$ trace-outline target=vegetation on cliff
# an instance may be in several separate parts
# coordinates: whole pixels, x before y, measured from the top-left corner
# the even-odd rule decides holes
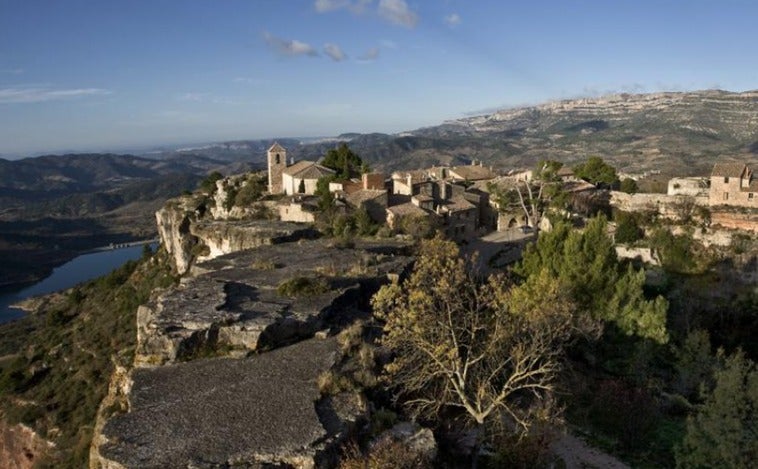
[[[0,343],[0,407],[4,419],[11,423],[23,423],[30,426],[43,437],[55,443],[57,448],[48,457],[48,463],[57,467],[80,468],[86,462],[98,407],[107,390],[108,383],[115,364],[130,366],[136,342],[135,317],[137,306],[145,302],[156,288],[166,287],[174,282],[167,265],[164,253],[160,252],[154,256],[144,256],[141,261],[131,261],[108,275],[75,287],[67,292],[64,300],[55,306],[20,320],[0,326],[3,339]]]

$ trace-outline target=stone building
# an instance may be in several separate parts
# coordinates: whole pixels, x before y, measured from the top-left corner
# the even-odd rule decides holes
[[[286,149],[278,143],[274,143],[267,152],[268,168],[268,186],[270,194],[281,194],[294,195],[298,194],[311,195],[315,194],[318,179],[322,177],[335,174],[334,170],[327,168],[312,161],[303,160],[287,166]]]
[[[711,181],[709,195],[709,205],[714,206],[721,205],[758,208],[758,179],[754,179],[752,170],[745,163],[716,163],[711,174]]]

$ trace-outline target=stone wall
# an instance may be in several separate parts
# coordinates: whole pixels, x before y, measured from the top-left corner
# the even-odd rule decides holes
[[[707,196],[700,196],[696,197],[679,195],[657,194],[628,194],[623,192],[611,191],[611,198],[610,202],[612,206],[624,211],[633,212],[637,212],[656,211],[666,217],[677,217],[678,206],[684,202],[692,201],[695,205],[706,207],[709,205]]]

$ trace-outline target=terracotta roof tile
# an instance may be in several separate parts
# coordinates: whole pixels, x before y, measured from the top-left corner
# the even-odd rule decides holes
[[[712,173],[712,176],[721,177],[741,177],[743,173],[748,167],[743,163],[715,163]]]

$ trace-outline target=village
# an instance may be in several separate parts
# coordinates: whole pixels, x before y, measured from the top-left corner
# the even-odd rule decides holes
[[[475,160],[468,165],[431,167],[426,169],[393,172],[388,176],[380,172],[365,172],[358,178],[336,179],[336,171],[313,161],[287,162],[287,150],[276,142],[267,152],[269,193],[283,195],[278,204],[278,214],[282,221],[314,223],[319,212],[317,190],[319,178],[329,178],[329,189],[337,209],[347,213],[364,209],[374,222],[397,232],[423,229],[440,231],[449,239],[466,244],[483,237],[502,241],[533,236],[536,230],[550,230],[551,217],[545,216],[548,211],[561,218],[581,223],[581,218],[611,208],[628,212],[646,213],[669,219],[688,217],[698,207],[702,224],[722,229],[756,233],[758,228],[758,206],[758,179],[753,177],[753,171],[744,163],[716,163],[709,177],[676,177],[669,180],[667,193],[638,193],[634,190],[621,191],[606,184],[594,184],[575,175],[569,167],[549,161],[542,170],[522,169],[504,173]],[[717,243],[728,243],[729,236],[722,235]],[[634,251],[630,254],[646,257],[644,252]],[[619,253],[624,256],[628,251],[621,249]],[[548,203],[552,197],[557,203]]]

